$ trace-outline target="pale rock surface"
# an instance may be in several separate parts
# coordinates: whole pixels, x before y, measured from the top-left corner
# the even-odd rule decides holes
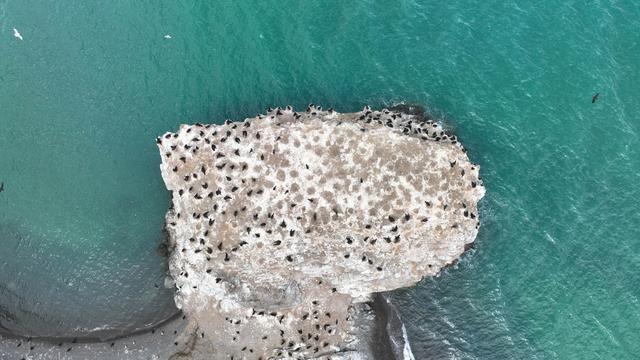
[[[366,339],[374,325],[374,313],[365,305],[373,293],[411,286],[424,277],[434,275],[457,259],[475,238],[478,230],[477,202],[485,195],[478,167],[470,162],[462,145],[436,123],[416,116],[387,110],[340,114],[311,106],[304,112],[277,109],[259,117],[218,125],[182,125],[177,133],[168,133],[157,139],[162,158],[161,171],[167,188],[172,192],[172,207],[166,218],[171,248],[169,285],[176,288],[175,302],[191,320],[175,359],[373,359],[377,352]]]

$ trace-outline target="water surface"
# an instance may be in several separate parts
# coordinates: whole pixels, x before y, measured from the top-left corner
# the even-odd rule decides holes
[[[455,267],[397,295],[416,358],[457,359],[633,358],[640,350],[640,287],[640,236],[637,185],[640,181],[640,70],[640,5],[633,1],[598,1],[587,4],[573,1],[547,0],[527,3],[511,1],[284,1],[238,2],[112,1],[108,2],[1,0],[0,5],[0,179],[6,186],[0,197],[0,325],[15,331],[67,334],[88,333],[97,328],[125,329],[159,321],[174,311],[169,291],[153,286],[163,280],[163,260],[155,254],[168,201],[160,179],[154,137],[185,122],[215,122],[252,116],[268,106],[291,104],[300,108],[310,101],[350,112],[368,104],[379,107],[401,101],[423,104],[453,127],[468,148],[472,160],[480,164],[488,193],[481,205],[482,228],[475,248]],[[14,26],[23,34],[24,42],[11,36]],[[590,103],[594,92],[601,92],[599,102]]]

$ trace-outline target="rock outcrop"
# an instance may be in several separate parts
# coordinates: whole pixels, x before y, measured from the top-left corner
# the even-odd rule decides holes
[[[437,123],[413,115],[387,110],[340,114],[312,106],[298,114],[290,108],[272,110],[266,115],[222,125],[182,125],[177,133],[168,133],[157,139],[162,158],[161,173],[174,202],[166,217],[170,241],[170,286],[176,286],[175,302],[191,321],[177,358],[228,359],[360,359],[375,358],[375,351],[365,339],[373,317],[366,304],[373,293],[411,286],[424,277],[435,275],[445,266],[454,262],[475,239],[479,225],[476,205],[485,192],[476,166],[470,163],[463,146]]]

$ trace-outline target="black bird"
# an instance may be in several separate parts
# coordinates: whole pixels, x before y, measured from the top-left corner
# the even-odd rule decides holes
[[[597,100],[599,96],[599,93],[596,93],[596,94],[592,96],[592,103],[595,103]]]
[[[0,192],[3,192],[4,190],[4,182],[0,183]]]

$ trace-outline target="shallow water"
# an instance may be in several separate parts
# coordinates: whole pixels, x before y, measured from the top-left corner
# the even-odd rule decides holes
[[[185,122],[217,122],[251,116],[268,106],[291,104],[302,108],[309,101],[351,112],[367,104],[378,107],[401,101],[422,104],[453,127],[481,167],[487,191],[480,215],[484,222],[476,246],[456,267],[397,295],[416,358],[486,359],[491,358],[631,358],[639,352],[640,239],[637,183],[640,179],[640,97],[640,4],[630,1],[573,2],[546,0],[527,5],[512,1],[323,1],[201,2],[194,4],[169,1],[60,2],[0,0],[0,179],[6,187],[0,197],[0,325],[14,331],[52,335],[87,334],[96,329],[111,329],[116,333],[160,321],[175,311],[169,291],[162,288],[163,259],[156,254],[168,200],[159,175],[154,137]],[[591,105],[591,94],[601,92],[599,101]],[[14,26],[25,40],[13,38]]]

